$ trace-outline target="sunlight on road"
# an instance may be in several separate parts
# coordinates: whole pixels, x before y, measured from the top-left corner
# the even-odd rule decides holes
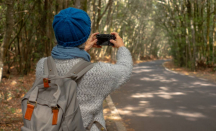
[[[192,112],[185,112],[177,111],[175,114],[182,116],[196,118],[203,118],[207,117],[203,115],[203,114],[195,112],[191,113]]]
[[[136,66],[138,67],[134,67],[133,70],[139,69],[143,69],[144,67],[144,69],[149,68],[151,68],[151,66]]]
[[[202,114],[203,113],[195,112],[182,111],[176,110],[178,111],[173,111],[169,109],[157,109],[145,107],[145,108],[142,106],[137,107],[127,106],[127,107],[119,109],[118,110],[121,115],[135,116],[144,117],[170,117],[174,115],[183,117],[187,120],[191,121],[195,121],[200,118],[206,118],[208,117]],[[142,110],[144,111],[141,111]]]
[[[154,81],[167,82],[172,83],[170,82],[175,82],[179,81],[173,78],[169,79],[169,80],[164,77],[160,76],[155,76],[155,78],[153,78],[153,79],[148,77],[144,77],[140,78],[140,80],[145,81]]]
[[[192,82],[194,83],[190,83],[194,85],[207,86],[215,86],[212,84],[201,82]]]
[[[169,90],[169,88],[167,87],[159,87],[160,89],[165,90]]]
[[[130,96],[133,98],[148,98],[157,97],[155,96],[160,97],[166,99],[170,99],[174,97],[172,96],[181,95],[186,95],[186,93],[180,92],[166,92],[162,90],[159,90],[155,92],[141,93],[137,93]]]
[[[133,73],[139,73],[146,72],[150,72],[154,70],[148,69],[140,69],[138,70],[134,70]]]
[[[145,72],[149,72],[153,71],[150,66],[140,66],[138,67],[134,67],[133,69],[133,73],[140,73]]]

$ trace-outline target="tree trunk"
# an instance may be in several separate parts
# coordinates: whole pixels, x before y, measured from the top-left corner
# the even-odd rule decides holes
[[[101,0],[99,0],[98,3],[97,17],[96,26],[96,30],[98,33],[99,28],[99,24],[101,16]]]
[[[193,55],[192,66],[192,70],[195,71],[195,65],[196,59],[195,61],[196,57],[196,41],[195,38],[196,40],[195,31],[194,23],[195,21],[195,16],[191,14],[194,14],[192,12],[192,9],[194,13],[195,12],[195,8],[194,10],[195,6],[194,8],[195,3],[190,5],[192,6],[191,9],[191,13],[190,21],[192,36],[193,50]]]
[[[115,53],[116,55],[115,51],[116,53],[116,49],[112,47],[108,47],[111,48],[112,48],[111,57],[111,63],[115,62],[116,58]]]
[[[190,29],[190,33],[189,34],[191,33],[192,35],[193,36],[188,38],[191,38],[191,41],[193,45],[193,58],[191,54],[189,55],[191,55],[190,63],[191,61],[191,70],[193,70],[194,72],[195,68],[195,59],[194,61],[195,57],[195,33],[193,23],[193,15],[192,17],[193,4],[191,4],[189,0],[187,0],[187,11],[189,22],[187,24]],[[190,40],[189,41],[189,54],[190,52],[191,53]]]
[[[53,43],[54,39],[54,33],[52,25],[52,20],[53,22],[52,17],[52,0],[49,0],[48,6],[47,21],[47,30],[48,44],[48,51],[47,49],[48,57],[51,53],[52,48],[54,45],[53,46],[54,41]],[[67,0],[65,1],[67,4]]]
[[[92,1],[93,9],[93,17],[92,28],[91,26],[92,30],[91,32],[94,33],[95,32],[95,28],[96,16],[96,0],[94,0]]]
[[[14,1],[13,0],[11,1],[12,0],[8,0],[6,1],[7,5],[6,20],[6,28],[5,33],[6,31],[3,42],[1,46],[0,53],[0,83],[1,81],[2,76],[4,61],[5,57],[8,51],[8,48],[10,41],[13,29],[14,22],[13,15],[13,9],[14,3],[13,5]]]
[[[81,0],[80,5],[81,3],[81,8],[79,9],[85,10],[83,11],[87,12],[87,0]]]
[[[107,16],[106,21],[106,23],[104,27],[104,33],[108,33],[107,32],[109,26],[110,20],[111,22],[111,18],[112,6],[113,0],[110,0],[111,4],[109,7]]]
[[[44,3],[44,11],[42,16],[41,25],[42,29],[41,27],[43,35],[45,38],[43,38],[43,41],[45,45],[45,52],[46,56],[49,56],[49,39],[47,35],[48,30],[47,32],[48,27],[47,29],[48,26],[47,25],[48,17],[49,13],[48,15],[49,9],[49,0],[45,0]]]
[[[207,23],[206,28],[207,26],[207,32],[206,36],[207,42],[207,62],[209,62],[210,58],[210,46],[209,42],[210,38],[209,40],[210,30],[210,0],[207,0],[207,17],[206,15],[207,19],[206,17],[207,20],[206,25]]]
[[[102,18],[106,12],[108,8],[108,7],[112,5],[112,0],[109,0],[103,12],[101,14],[101,0],[99,0],[98,3],[98,11],[97,15],[98,13],[97,17],[96,26],[96,31],[99,31],[99,24]]]
[[[212,60],[214,64],[215,59],[214,61],[215,57],[214,59],[215,54],[216,40],[216,0],[214,2],[214,13],[213,26],[214,31],[213,32],[213,47]]]
[[[75,0],[75,8],[76,8],[80,9],[81,7],[81,0]]]
[[[63,8],[63,5],[62,0],[56,0],[56,14],[58,14],[60,10],[64,9]]]
[[[68,8],[68,0],[64,0],[63,7],[64,5],[64,9],[67,8]]]
[[[192,36],[193,50],[193,55],[192,66],[192,70],[195,71],[195,66],[196,52],[196,48],[195,44],[196,46],[195,39],[195,30],[193,24],[194,20],[193,22],[192,17],[190,21],[191,27]]]

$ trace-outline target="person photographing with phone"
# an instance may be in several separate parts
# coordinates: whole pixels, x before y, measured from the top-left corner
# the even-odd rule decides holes
[[[114,39],[108,39],[110,43],[112,43],[114,48],[118,48],[117,55],[117,60],[116,64],[106,63],[102,62],[92,63],[95,65],[88,72],[83,75],[77,83],[77,98],[78,100],[84,127],[86,128],[91,124],[90,131],[95,131],[106,130],[104,117],[103,114],[103,100],[113,91],[118,88],[129,79],[132,72],[133,63],[130,51],[126,48],[122,39],[116,32],[110,34],[116,38]],[[91,22],[89,17],[87,13],[79,9],[71,8],[71,7],[60,11],[60,13],[56,15],[53,21],[53,27],[55,35],[57,41],[57,45],[53,47],[51,55],[55,62],[57,71],[59,76],[63,76],[71,70],[79,61],[84,60],[90,62],[91,58],[87,51],[88,51],[92,48],[103,48],[98,42],[97,36],[100,33],[94,33],[89,37],[91,30]],[[39,60],[36,67],[36,78],[44,75],[44,61],[48,58],[46,57]],[[94,123],[91,123],[93,119]]]
[[[111,46],[115,48],[123,47],[125,46],[122,39],[118,34],[119,33],[113,32],[112,31],[111,35],[107,34],[102,34],[96,33],[92,34],[88,41],[86,42],[85,49],[83,50],[87,51],[91,49],[93,47],[98,48],[102,48],[101,44],[102,45]],[[100,39],[100,41],[97,40]],[[108,44],[111,43],[113,44]]]

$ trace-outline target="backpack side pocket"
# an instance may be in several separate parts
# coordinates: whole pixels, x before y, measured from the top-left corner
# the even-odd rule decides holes
[[[73,113],[67,116],[65,116],[65,118],[62,124],[63,124],[63,131],[84,131],[85,129],[84,130],[82,119],[79,118],[83,118],[81,116],[80,108],[78,107]]]

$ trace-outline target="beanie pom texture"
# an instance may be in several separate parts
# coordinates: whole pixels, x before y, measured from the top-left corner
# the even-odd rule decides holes
[[[91,30],[91,21],[88,15],[85,11],[78,9],[70,7],[69,8],[62,10],[61,10],[59,14],[55,15],[53,22],[53,26],[52,24],[55,34],[55,36],[59,45],[61,45],[65,47],[75,47],[80,45],[84,43],[88,38],[90,34]]]

